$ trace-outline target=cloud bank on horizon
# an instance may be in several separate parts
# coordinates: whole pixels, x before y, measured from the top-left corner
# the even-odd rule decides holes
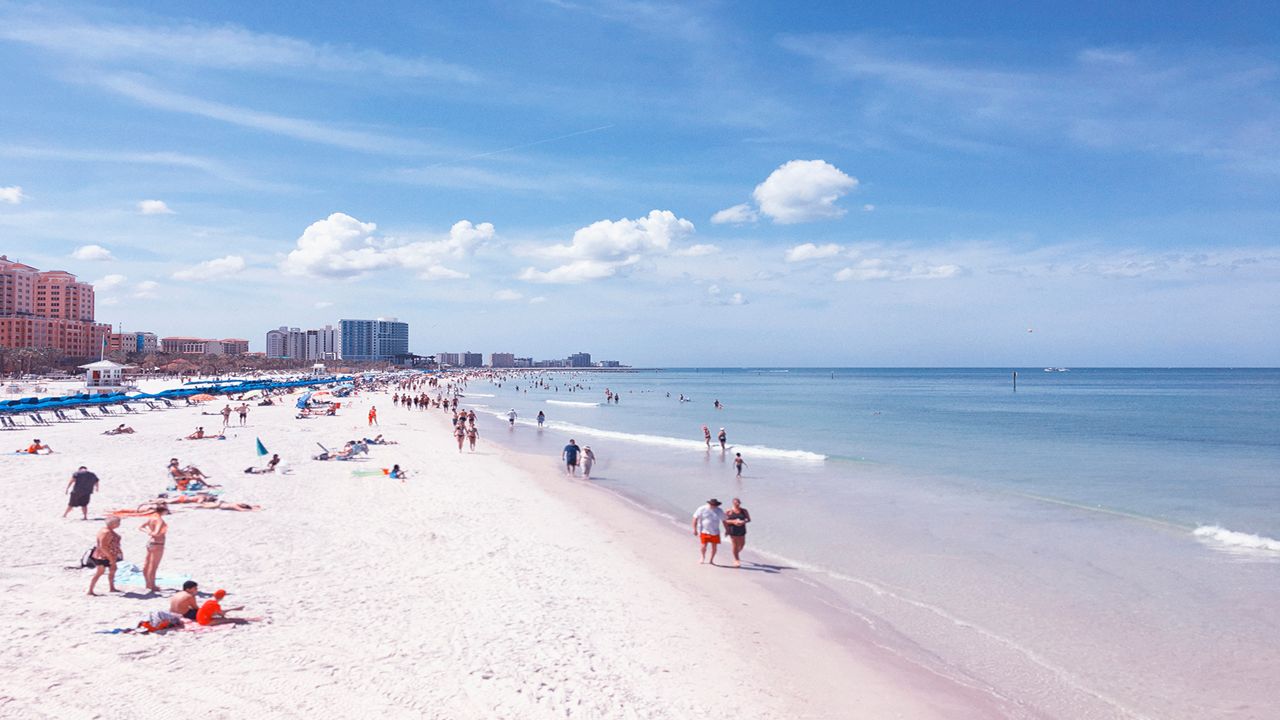
[[[1280,26],[1280,10],[1252,8],[1233,14],[1182,8],[1151,17],[1132,7],[1109,30],[1081,17],[1020,7],[980,25],[960,11],[915,12],[884,2],[849,8],[805,8],[782,18],[765,6],[670,5],[613,0],[605,5],[551,4],[442,11],[426,22],[413,3],[384,5],[353,32],[322,2],[314,16],[270,23],[227,20],[238,8],[162,12],[145,6],[0,4],[0,52],[9,96],[29,98],[23,108],[0,116],[0,223],[9,257],[93,279],[110,321],[165,334],[260,337],[271,326],[334,322],[338,317],[397,315],[413,323],[416,351],[462,346],[558,357],[578,348],[640,364],[1111,364],[1280,365],[1280,46],[1258,28]],[[465,39],[498,27],[510,42],[477,45]]]

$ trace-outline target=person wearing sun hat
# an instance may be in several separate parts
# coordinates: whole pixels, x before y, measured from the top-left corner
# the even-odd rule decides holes
[[[227,594],[225,590],[219,588],[214,594],[212,599],[205,601],[197,612],[195,620],[199,625],[206,626],[225,623],[232,623],[239,624],[245,622],[241,619],[229,618],[225,615],[225,610],[221,607],[220,602]],[[233,611],[243,610],[242,606],[226,609]]]
[[[706,556],[708,545],[711,549],[710,564],[715,565],[714,561],[720,540],[721,530],[726,518],[725,512],[720,508],[721,503],[717,498],[711,498],[694,512],[692,519],[692,533],[700,539],[700,565],[709,562]]]

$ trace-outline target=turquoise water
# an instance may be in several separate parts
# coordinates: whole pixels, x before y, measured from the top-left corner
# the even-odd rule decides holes
[[[1268,640],[1280,629],[1280,370],[1085,369],[1051,372],[1019,369],[1016,393],[1008,369],[708,369],[544,376],[545,388],[514,378],[497,385],[472,382],[466,400],[489,414],[485,437],[546,455],[553,465],[568,436],[592,447],[599,458],[594,482],[680,522],[707,496],[740,496],[755,518],[748,541],[759,562],[791,569],[802,582],[815,579],[841,598],[836,609],[875,627],[901,656],[952,680],[985,689],[1008,703],[1010,717],[1280,717],[1280,694],[1267,679],[1280,665],[1280,656]],[[701,427],[727,432],[730,451],[706,450]],[[512,431],[496,418],[514,406],[523,421]],[[736,451],[749,463],[744,478],[735,479],[731,462]],[[529,424],[540,409],[549,417],[542,432]],[[604,405],[605,387],[620,393],[621,403]]]

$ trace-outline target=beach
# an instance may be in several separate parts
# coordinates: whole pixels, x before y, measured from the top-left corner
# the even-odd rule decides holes
[[[251,408],[246,428],[233,419],[225,440],[177,441],[198,425],[215,430],[222,419],[188,407],[14,431],[4,435],[14,451],[38,436],[56,452],[47,456],[0,454],[8,484],[0,505],[8,530],[8,558],[0,572],[7,595],[0,614],[11,648],[1,661],[0,715],[8,717],[159,717],[194,711],[201,717],[220,717],[685,718],[714,713],[753,718],[978,718],[1016,715],[983,691],[932,677],[861,640],[856,622],[841,633],[799,608],[775,587],[786,574],[698,565],[696,541],[624,499],[557,474],[548,460],[501,449],[482,435],[477,452],[457,452],[445,413],[394,408],[387,393],[365,393],[347,400],[337,416],[296,420],[293,404]],[[161,595],[121,582],[121,593],[86,596],[91,571],[74,568],[103,523],[62,515],[67,479],[82,463],[102,479],[88,516],[135,505],[165,490],[168,458],[197,465],[223,488],[223,500],[263,505],[257,512],[176,508],[159,574]],[[131,628],[151,611],[166,609],[168,598],[185,577],[198,580],[202,594],[227,589],[224,607],[243,605],[249,625],[168,632],[161,635],[101,634],[114,628]],[[373,446],[369,457],[349,462],[313,462],[312,454],[378,431],[399,445]],[[123,566],[142,561],[144,542],[137,517],[123,519]],[[283,473],[250,476],[242,470],[265,461],[255,454],[255,439],[284,458]],[[403,483],[374,472],[395,463],[412,473]],[[136,429],[133,435],[101,435],[121,421]],[[366,427],[366,411],[377,404],[380,428]]]

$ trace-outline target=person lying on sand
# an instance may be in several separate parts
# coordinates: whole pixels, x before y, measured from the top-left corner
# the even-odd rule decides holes
[[[229,611],[239,611],[245,608],[241,606],[223,609],[219,603],[227,594],[225,590],[220,589],[214,592],[214,597],[201,605],[196,615],[196,621],[199,625],[206,626],[224,624],[244,624],[249,623],[248,619],[227,617],[225,613]]]
[[[197,427],[195,431],[184,438],[178,438],[181,439],[191,440],[212,439],[225,439],[225,435],[220,432],[214,435],[206,434],[203,427]]]
[[[194,509],[206,509],[225,510],[241,512],[258,511],[262,509],[262,505],[254,505],[246,503],[234,503],[215,499],[196,503],[191,505]]]
[[[42,443],[40,439],[36,438],[26,449],[15,451],[16,453],[25,454],[30,454],[34,455],[39,454],[52,454],[53,452],[50,446]]]
[[[372,439],[368,438],[363,438],[363,442],[367,445],[391,445],[398,444],[397,442],[384,439],[383,434],[379,434]]]
[[[249,467],[243,471],[247,474],[260,474],[273,473],[280,462],[280,458],[278,454],[273,454],[273,455],[264,468]]]
[[[104,435],[112,435],[131,434],[135,433],[135,430],[125,424],[121,424],[115,428],[103,432]]]

